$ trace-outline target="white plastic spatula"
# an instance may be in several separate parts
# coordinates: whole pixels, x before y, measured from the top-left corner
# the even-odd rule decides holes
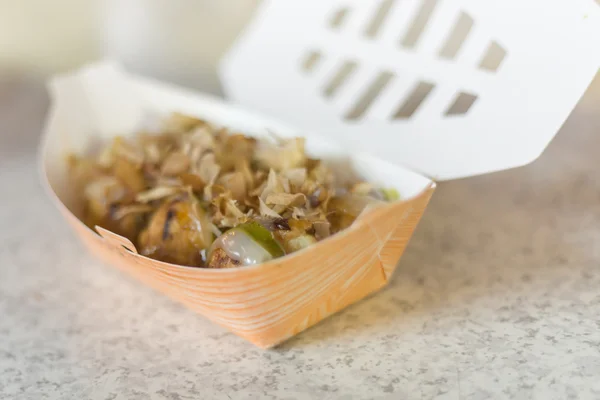
[[[557,132],[600,67],[600,4],[593,0],[548,1],[544,0],[513,0],[493,1],[471,0],[335,0],[264,1],[253,21],[222,62],[220,71],[227,95],[233,100],[295,124],[303,129],[332,138],[354,151],[363,151],[405,166],[438,180],[462,177],[523,165],[535,159]]]

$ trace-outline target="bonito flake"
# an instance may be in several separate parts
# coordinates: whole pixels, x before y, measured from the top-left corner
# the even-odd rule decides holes
[[[156,133],[140,132],[131,138],[116,137],[96,154],[70,155],[70,176],[84,206],[83,220],[89,227],[100,226],[131,240],[141,254],[163,261],[193,267],[228,268],[261,263],[310,246],[350,226],[365,208],[386,201],[398,200],[394,189],[380,189],[369,183],[356,180],[342,184],[332,169],[322,160],[311,158],[305,154],[305,138],[258,139],[215,126],[205,121],[182,114],[174,114],[164,121],[161,132]]]

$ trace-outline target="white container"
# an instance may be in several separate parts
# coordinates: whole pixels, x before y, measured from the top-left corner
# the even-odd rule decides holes
[[[600,66],[600,8],[591,0],[579,0],[568,3],[531,1],[525,6],[518,0],[499,3],[432,0],[370,3],[357,1],[329,2],[265,1],[255,20],[223,62],[221,72],[225,86],[232,99],[256,111],[248,111],[220,100],[128,74],[116,65],[103,62],[51,81],[52,103],[41,153],[47,187],[64,215],[85,244],[99,256],[259,346],[271,347],[386,285],[435,188],[434,180],[468,176],[525,164],[539,155],[568,115]],[[256,266],[219,270],[184,267],[141,257],[129,240],[97,227],[95,234],[77,219],[76,194],[70,190],[64,155],[69,152],[82,153],[98,140],[105,140],[117,134],[131,134],[150,113],[165,113],[175,111],[187,113],[258,136],[274,131],[283,136],[306,135],[308,152],[322,158],[346,158],[366,179],[397,188],[403,200],[369,211],[348,229],[302,251]],[[501,64],[488,50],[505,49]],[[373,18],[388,21],[378,26]],[[278,119],[263,117],[266,112]]]
[[[221,64],[221,76],[227,95],[236,102],[276,116],[307,130],[324,134],[352,150],[368,152],[388,161],[401,164],[437,180],[464,177],[524,165],[538,157],[566,119],[598,70],[600,63],[600,5],[593,0],[550,1],[546,0],[514,0],[492,1],[470,0],[384,0],[374,1],[346,0],[326,1],[266,1],[259,10],[252,23]],[[386,73],[392,74],[385,87],[361,115],[351,115],[370,87]],[[357,64],[354,70],[332,95],[324,92],[348,60]],[[461,114],[448,114],[456,100],[464,107],[471,97],[476,96],[473,106]],[[416,88],[417,100],[430,86],[434,86],[415,112],[408,116],[415,103],[411,96]],[[316,52],[321,57],[308,71],[303,64]]]

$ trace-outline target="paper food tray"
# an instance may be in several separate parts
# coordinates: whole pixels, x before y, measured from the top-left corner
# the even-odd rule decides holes
[[[379,2],[264,2],[254,21],[224,61],[220,72],[230,98],[260,112],[249,111],[217,99],[130,74],[113,62],[102,62],[53,79],[49,86],[52,100],[41,150],[44,181],[53,200],[83,242],[93,253],[262,348],[274,346],[384,286],[389,280],[436,186],[428,176],[447,178],[471,175],[523,164],[541,153],[585,90],[600,65],[598,8],[594,2],[575,1],[568,12],[550,4],[535,23],[537,33],[524,34],[523,44],[541,31],[561,40],[553,53],[540,49],[538,59],[521,51],[515,35],[504,32],[496,23],[481,25],[497,29],[495,43],[506,48],[504,58],[493,79],[480,77],[471,82],[461,78],[457,68],[447,64],[448,78],[434,64],[440,60],[426,56],[433,42],[453,30],[451,20],[486,22],[499,13],[497,4],[484,9],[474,2],[412,1],[400,3],[386,0]],[[172,265],[139,255],[130,241],[98,227],[96,233],[80,222],[76,196],[70,188],[65,155],[84,152],[116,135],[130,135],[150,117],[179,111],[256,136],[266,135],[269,130],[283,136],[307,136],[307,153],[322,159],[346,159],[367,180],[397,188],[403,200],[374,209],[359,218],[351,228],[301,251],[257,266],[213,270]],[[399,19],[394,29],[407,30],[426,13],[430,19],[422,45],[398,51],[409,59],[403,75],[404,83],[393,86],[399,71],[392,70],[382,86],[378,72],[379,91],[370,89],[373,73],[384,64],[390,67],[396,61],[382,52],[392,33],[371,27],[373,19]],[[469,92],[478,94],[477,102],[459,115],[439,113],[446,100],[454,98],[458,83],[468,85]],[[339,97],[332,100],[331,80],[338,76],[342,52],[354,52],[364,69],[354,66],[355,79],[338,85]],[[410,94],[396,90],[421,79],[436,79],[437,92],[431,89],[402,111]],[[487,37],[464,42],[462,53],[453,49],[456,64],[474,59],[468,53],[484,46]],[[329,67],[305,69],[306,57],[314,59],[314,46],[320,46],[320,54],[335,55]],[[561,77],[567,83],[557,84],[556,97],[542,92],[537,75],[545,75],[545,85],[556,83],[547,79]],[[524,17],[510,13],[517,2],[504,1],[504,15],[518,27]],[[348,38],[342,43],[331,37],[332,21],[339,18],[334,31],[345,27]],[[400,98],[400,108],[389,118],[390,105]],[[568,32],[549,26],[560,18]],[[567,51],[571,59],[561,61],[556,52]],[[532,70],[543,63],[551,63],[543,73]],[[284,31],[287,43],[274,39]],[[525,97],[528,107],[514,101]],[[367,37],[349,34],[366,31]],[[356,111],[356,97],[363,109]],[[569,43],[578,40],[576,51]],[[477,134],[492,141],[486,144]]]

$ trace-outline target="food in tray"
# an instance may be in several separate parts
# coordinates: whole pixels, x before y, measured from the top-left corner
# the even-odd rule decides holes
[[[398,199],[398,193],[392,189],[381,189],[360,180],[344,181],[324,161],[306,156],[303,138],[281,139],[260,139],[233,132],[192,117],[175,113],[166,120],[158,133],[139,132],[132,140],[118,137],[94,155],[73,155],[69,157],[70,175],[83,207],[83,221],[90,227],[99,226],[126,237],[134,243],[140,254],[166,262],[194,267],[226,268],[257,264],[303,249],[350,226],[366,207]]]

